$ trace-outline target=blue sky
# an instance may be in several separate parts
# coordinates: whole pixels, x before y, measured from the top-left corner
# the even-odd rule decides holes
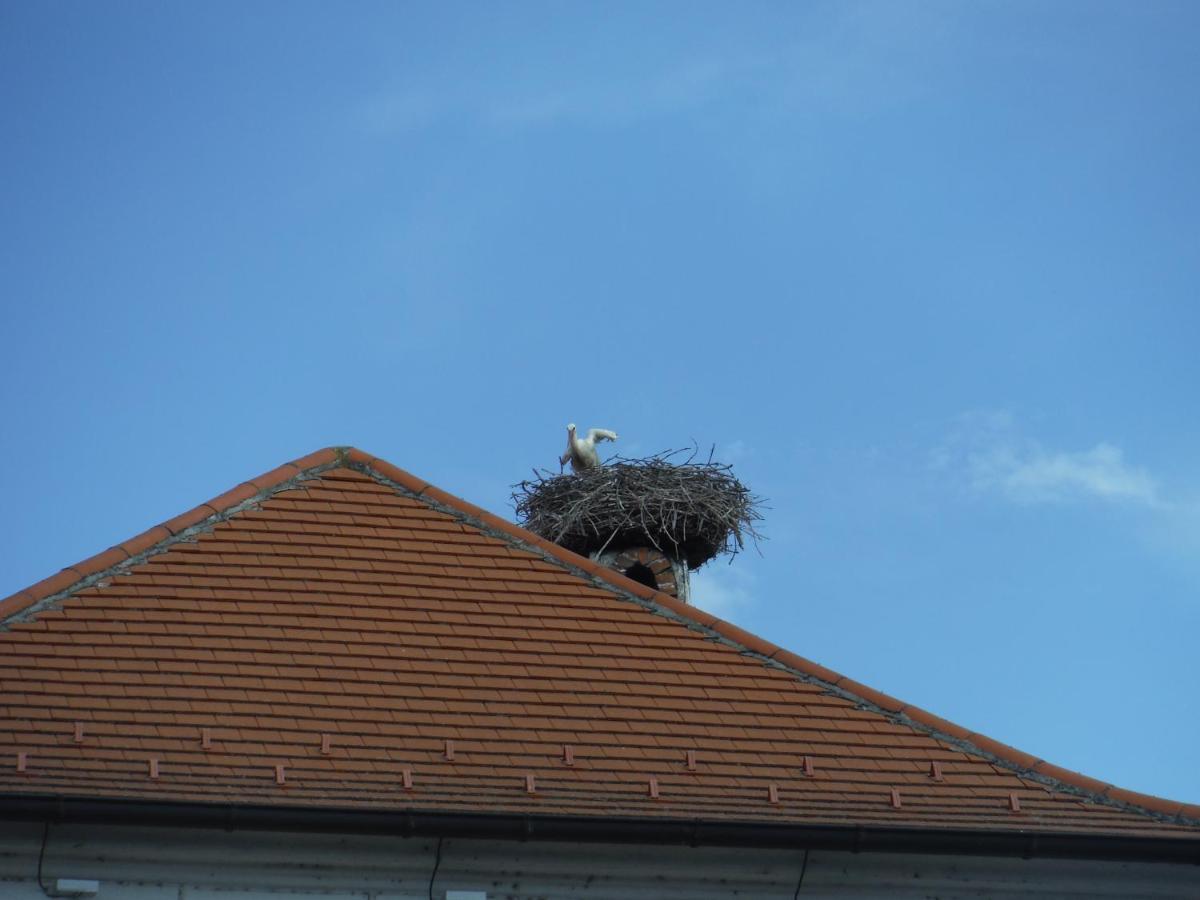
[[[355,444],[508,517],[509,486],[560,453],[567,421],[617,429],[624,455],[710,444],[769,505],[762,548],[697,574],[698,604],[824,665],[1050,761],[1132,789],[1200,803],[1193,748],[1200,742],[1200,427],[1197,420],[1200,253],[1200,8],[1193,3],[429,4],[0,3],[0,165],[0,425],[9,457],[0,474],[3,596],[281,463],[328,444]]]

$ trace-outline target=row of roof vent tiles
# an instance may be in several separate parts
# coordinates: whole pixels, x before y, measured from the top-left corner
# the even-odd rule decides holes
[[[33,771],[27,751],[17,752],[16,765],[17,771],[22,774],[32,775]],[[881,799],[896,810],[904,807],[900,789],[894,787]],[[147,760],[147,778],[154,780],[160,779],[161,771],[160,759],[150,756]],[[658,778],[650,775],[646,780],[647,797],[651,799],[660,799],[661,793]],[[404,767],[401,771],[402,787],[409,791],[415,790],[414,775],[411,767]],[[782,802],[778,785],[768,783],[764,799],[771,804],[778,804]],[[537,794],[536,775],[527,772],[523,777],[524,792],[528,794]],[[273,768],[275,783],[282,786],[287,785],[286,766],[282,764],[276,764]],[[1009,792],[1007,796],[1007,808],[1012,812],[1021,812],[1020,800],[1016,792]]]
[[[802,755],[797,766],[803,775],[810,778],[816,775],[815,757],[808,755]],[[206,750],[214,749],[212,729],[208,727],[200,727],[198,736],[200,748]],[[930,759],[927,773],[932,780],[939,782],[945,780],[941,761]],[[571,766],[575,763],[574,744],[562,744],[560,760],[564,765]],[[684,752],[684,765],[687,771],[698,771],[698,755],[696,750],[689,749]],[[320,736],[320,754],[331,755],[333,747],[333,735],[323,732]],[[86,727],[83,721],[75,721],[73,725],[73,743],[84,744]],[[452,761],[456,758],[455,740],[451,739],[444,739],[442,755],[445,760]]]
[[[801,758],[798,768],[805,777],[816,777],[816,769],[813,757],[806,755]],[[18,773],[32,774],[28,751],[17,751],[16,768]],[[574,745],[563,744],[560,760],[563,765],[571,766],[575,763]],[[160,776],[160,759],[150,756],[147,760],[147,777],[157,780]],[[698,771],[698,759],[696,750],[686,750],[684,757],[684,765],[687,771]],[[657,800],[661,795],[658,779],[650,775],[647,779],[647,797]],[[940,762],[932,759],[928,772],[929,778],[936,782],[945,781]],[[892,808],[902,808],[901,789],[892,787],[885,798]],[[200,729],[200,748],[207,750],[213,748],[211,728]],[[320,753],[327,756],[333,752],[332,734],[321,734]],[[781,803],[778,785],[768,784],[765,798],[770,804]],[[404,767],[401,772],[404,790],[414,790],[412,767]],[[528,773],[523,776],[525,793],[537,794],[535,774]],[[74,743],[83,743],[86,739],[84,722],[75,722],[73,736]],[[456,757],[454,741],[446,738],[443,753],[444,760],[453,761]],[[275,783],[286,785],[286,765],[276,764],[274,768]],[[1009,792],[1007,802],[1010,811],[1020,812],[1020,800],[1015,792]]]

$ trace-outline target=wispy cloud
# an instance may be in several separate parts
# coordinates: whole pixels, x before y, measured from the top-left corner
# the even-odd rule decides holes
[[[697,607],[722,618],[726,619],[753,604],[754,578],[743,569],[714,563],[692,573],[690,602]]]
[[[637,121],[695,111],[723,103],[790,121],[806,108],[851,116],[908,102],[938,80],[938,69],[953,46],[961,15],[956,5],[930,4],[897,12],[893,4],[867,3],[809,16],[804,38],[762,43],[751,52],[693,48],[649,64],[603,65],[548,69],[544,78],[508,81],[471,78],[418,87],[405,80],[364,100],[358,112],[367,129],[376,133],[407,133],[449,121],[509,130],[573,123],[602,128],[623,126]],[[521,68],[535,69],[535,62]]]
[[[934,455],[934,466],[962,477],[973,491],[999,495],[1018,503],[1060,503],[1087,499],[1165,509],[1167,504],[1158,481],[1144,468],[1129,463],[1120,447],[1108,441],[1100,441],[1088,449],[1062,450],[1049,448],[1020,432],[1011,414],[1001,411],[969,413],[961,418],[959,426]]]
[[[501,126],[533,126],[563,122],[573,122],[599,127],[624,125],[634,121],[679,113],[703,107],[743,89],[761,69],[770,69],[770,62],[756,57],[733,59],[702,59],[678,61],[655,72],[606,73],[606,77],[599,79],[586,75],[543,94],[481,97],[481,117],[490,124]]]
[[[978,487],[1000,489],[1014,499],[1031,502],[1062,501],[1074,497],[1089,496],[1112,501],[1125,501],[1156,506],[1161,504],[1157,482],[1145,470],[1127,464],[1122,449],[1102,441],[1090,449],[1073,452],[1051,452],[1037,446],[1022,452],[1002,447],[971,458],[972,475]]]
[[[444,114],[450,104],[448,98],[410,90],[401,90],[392,92],[383,92],[370,96],[358,106],[358,117],[367,132],[380,135],[408,133],[418,131],[428,126]]]
[[[377,135],[414,133],[445,123],[471,123],[480,127],[508,131],[571,124],[602,128],[624,126],[636,121],[695,110],[755,85],[758,71],[771,72],[777,65],[769,60],[745,58],[684,60],[651,72],[602,73],[580,72],[573,78],[563,76],[535,87],[480,83],[444,83],[435,87],[400,86],[375,92],[357,104],[356,115],[364,130]]]

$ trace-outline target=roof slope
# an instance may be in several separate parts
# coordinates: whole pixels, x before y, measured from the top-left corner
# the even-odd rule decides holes
[[[734,821],[1200,837],[1200,809],[1129,792],[1062,770],[900,703],[544,541],[358,450],[333,447],[287,465],[0,603],[0,793],[325,807],[685,818]]]

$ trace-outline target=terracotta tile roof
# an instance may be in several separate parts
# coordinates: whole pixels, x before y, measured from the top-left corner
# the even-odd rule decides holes
[[[0,794],[439,811],[511,812],[760,822],[1200,837],[1200,808],[1136,794],[1063,770],[879,693],[547,542],[358,450],[333,447],[288,464],[0,602]]]

